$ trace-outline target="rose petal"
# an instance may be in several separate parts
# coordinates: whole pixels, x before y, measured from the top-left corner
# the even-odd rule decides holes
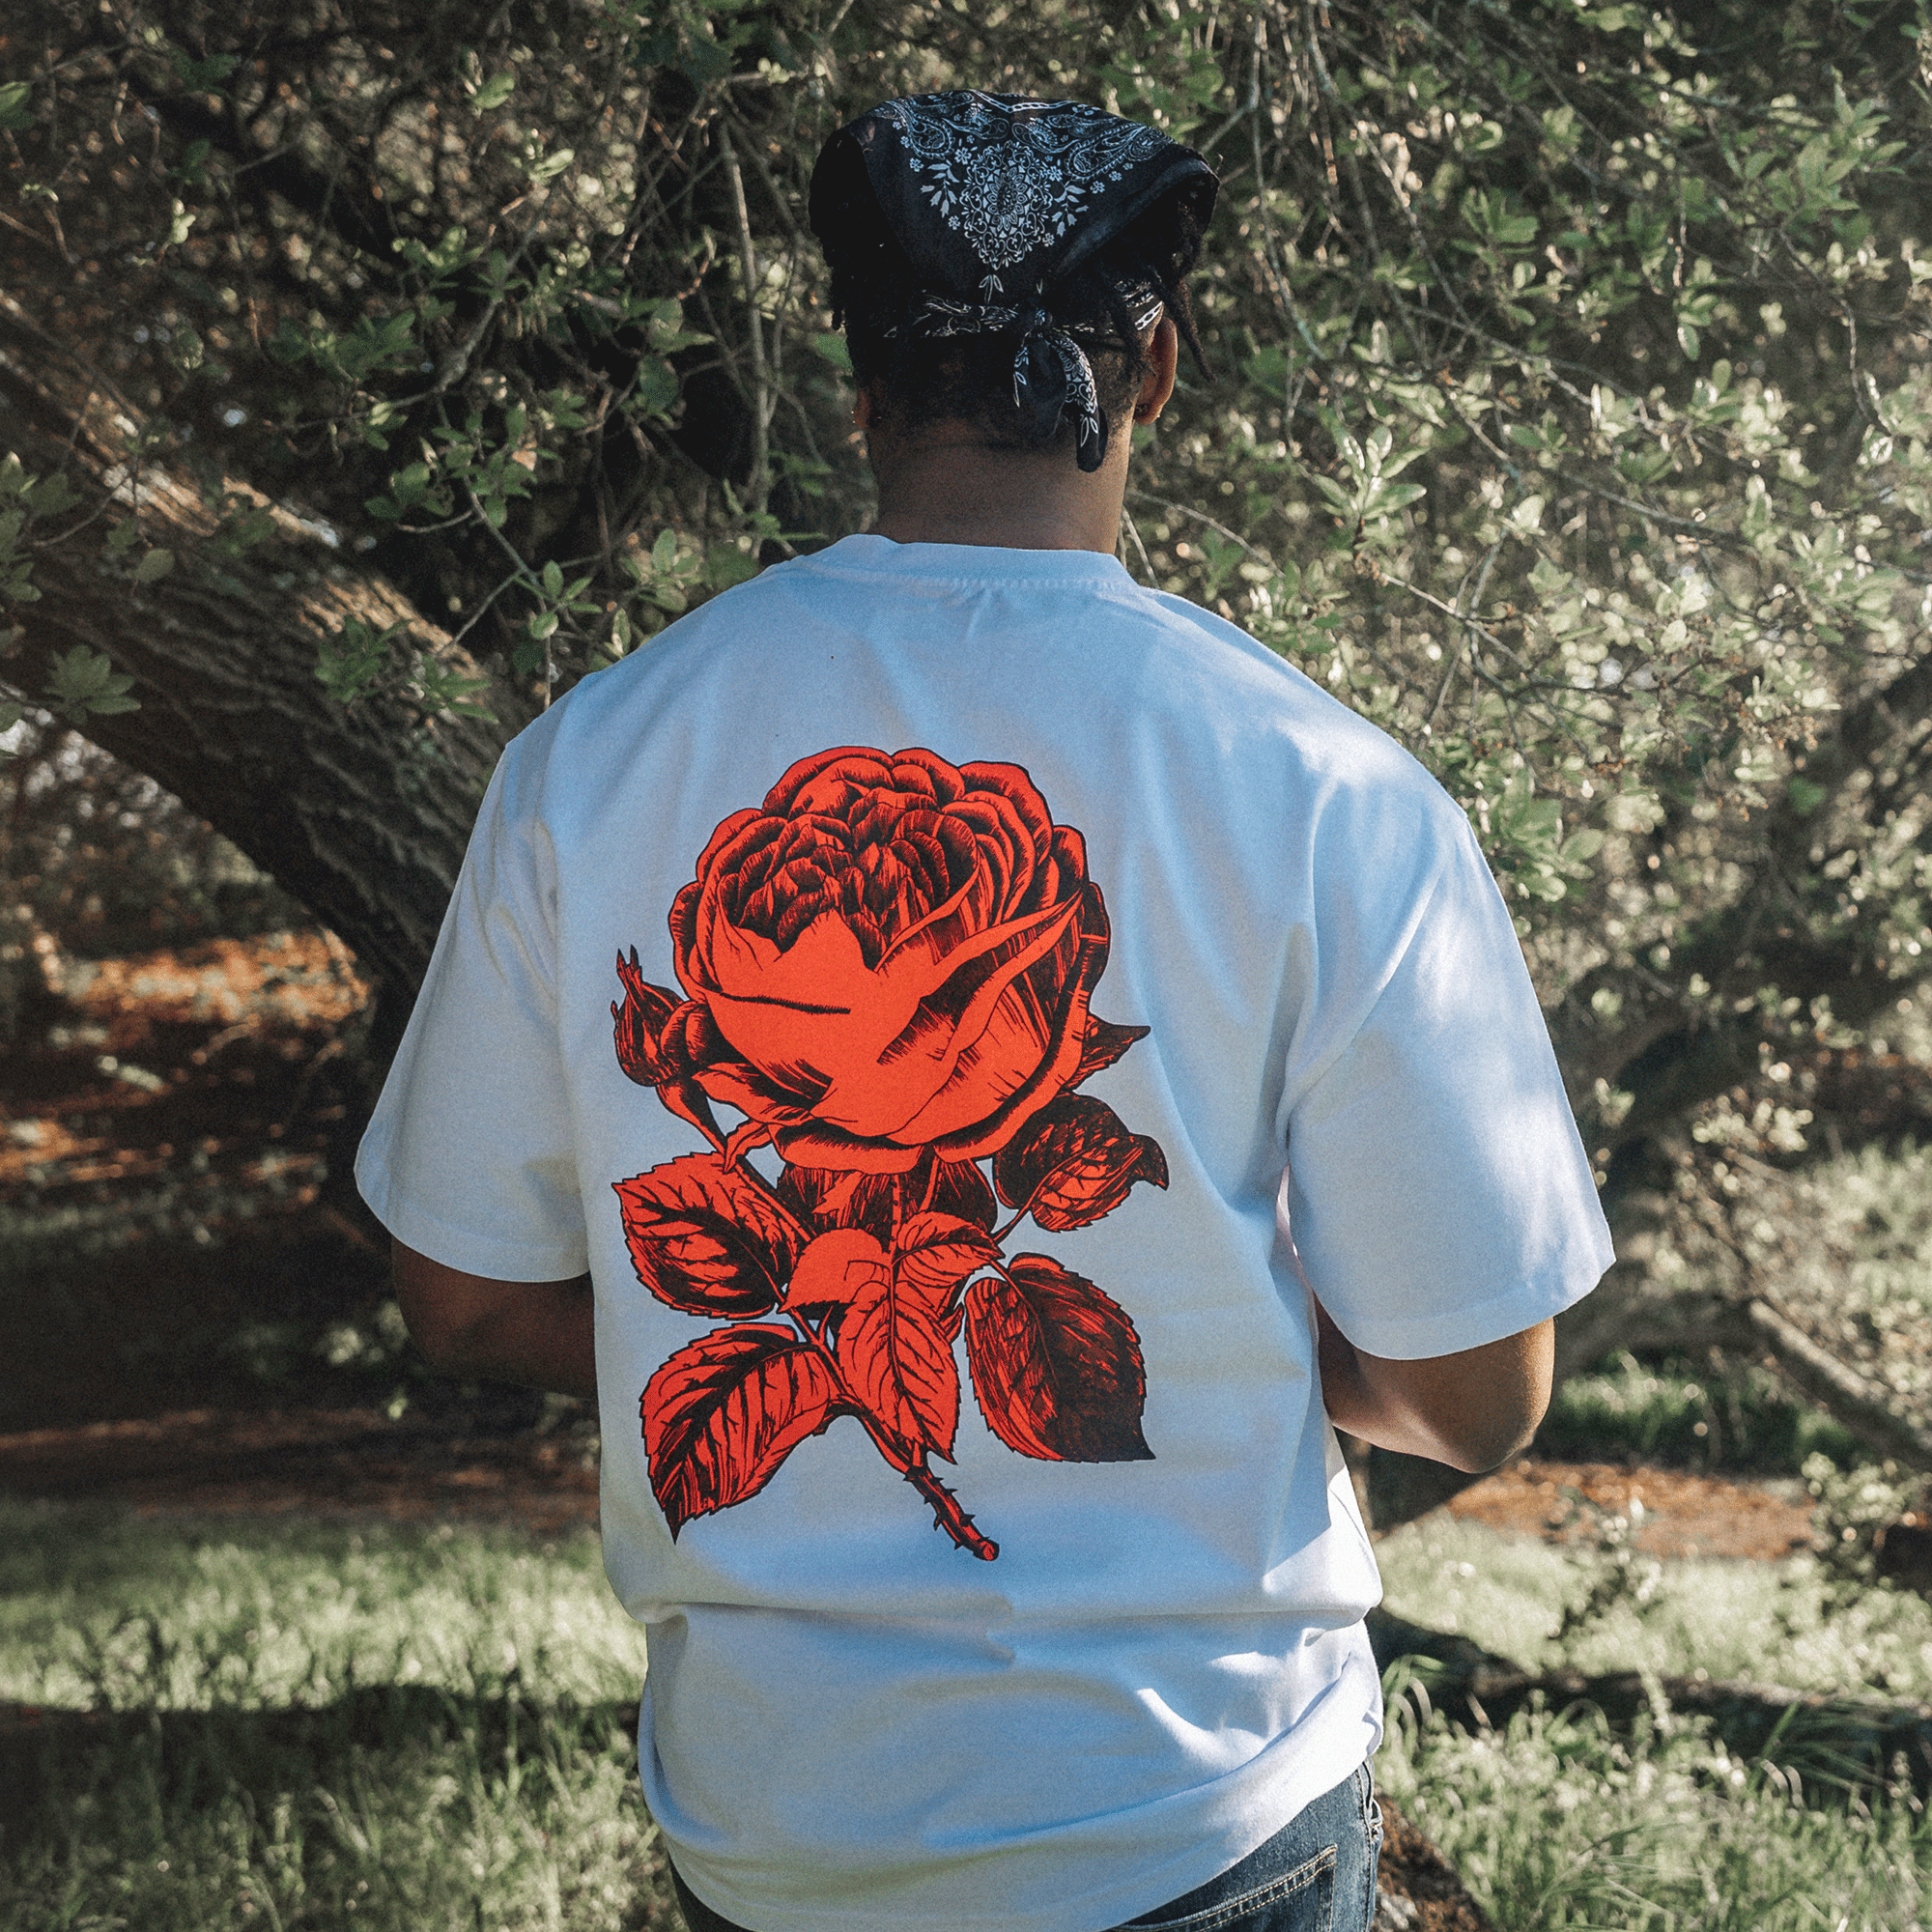
[[[1071,970],[1054,970],[1045,962],[1002,987],[977,1035],[963,1021],[954,1032],[957,1049],[949,1080],[894,1137],[930,1143],[952,1158],[976,1158],[1005,1144],[1025,1119],[1068,1085],[1078,1068],[1093,986],[1105,969],[1111,936],[1099,889],[1090,884],[1067,910],[1080,914],[1079,924],[1063,928],[1063,940],[1074,953]],[[1057,1003],[1045,1005],[1042,993]]]

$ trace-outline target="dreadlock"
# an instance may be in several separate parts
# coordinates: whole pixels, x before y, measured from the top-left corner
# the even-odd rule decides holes
[[[875,200],[869,194],[845,197],[822,237],[829,265],[834,326],[844,327],[855,380],[883,385],[883,421],[899,433],[949,420],[974,424],[993,448],[1020,452],[1049,449],[1073,437],[1071,423],[1053,425],[1044,435],[1022,416],[1013,400],[1013,341],[1009,334],[983,334],[934,339],[916,335],[906,325],[929,292],[915,277],[907,256],[886,225]],[[1111,423],[1128,412],[1150,362],[1119,285],[1138,281],[1155,287],[1203,377],[1209,375],[1184,280],[1173,262],[1198,258],[1202,229],[1187,207],[1168,213],[1165,249],[1151,249],[1141,224],[1132,224],[1054,283],[1046,302],[1054,322],[1078,335],[1093,366],[1101,410]]]

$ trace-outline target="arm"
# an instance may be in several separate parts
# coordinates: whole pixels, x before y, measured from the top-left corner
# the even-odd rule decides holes
[[[540,1282],[504,1281],[469,1274],[439,1263],[396,1240],[392,1242],[392,1270],[397,1298],[410,1331],[431,1366],[440,1374],[507,1381],[594,1398],[597,1392],[593,1341],[593,1297],[588,1273],[570,1280]]]
[[[1375,1357],[1353,1347],[1317,1301],[1319,1368],[1323,1399],[1333,1425],[1375,1445],[1437,1461],[1469,1474],[1494,1468],[1527,1443],[1548,1406],[1553,1371],[1553,1322],[1548,1320],[1523,1332],[1476,1349],[1436,1357],[1406,1361]]]

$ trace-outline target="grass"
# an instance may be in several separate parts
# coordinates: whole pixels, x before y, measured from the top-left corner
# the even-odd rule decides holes
[[[1797,1400],[1775,1375],[1754,1364],[1735,1364],[1719,1378],[1678,1359],[1645,1365],[1626,1351],[1591,1373],[1570,1377],[1559,1386],[1537,1438],[1537,1452],[1555,1459],[1604,1461],[1629,1456],[1675,1467],[1796,1474],[1815,1453],[1848,1465],[1860,1453],[1852,1435],[1823,1411]]]
[[[184,1525],[41,1504],[0,1507],[0,1699],[46,1705],[54,1715],[26,1731],[0,1732],[0,1925],[8,1932],[607,1932],[677,1928],[656,1835],[639,1802],[627,1722],[642,1667],[641,1638],[610,1600],[590,1535],[541,1546],[504,1530],[205,1521]],[[1925,1932],[1932,1843],[1913,1800],[1804,1797],[1771,1766],[1736,1762],[1701,1728],[1670,1718],[1620,1737],[1589,1712],[1528,1711],[1498,1734],[1471,1736],[1397,1699],[1378,1777],[1462,1868],[1506,1932],[1609,1925],[1652,1932]],[[1448,1618],[1526,1662],[1754,1674],[1803,1686],[1932,1690],[1932,1613],[1916,1597],[1846,1590],[1816,1563],[1640,1565],[1601,1614],[1556,1637],[1611,1555],[1511,1542],[1474,1525],[1440,1521],[1401,1530],[1382,1544],[1392,1606],[1438,1624]]]
[[[1381,1786],[1450,1857],[1504,1932],[1558,1932],[1558,1928],[1627,1928],[1637,1932],[1925,1932],[1932,1907],[1932,1834],[1921,1806],[1903,1798],[1807,1806],[1774,1766],[1737,1762],[1697,1728],[1670,1719],[1621,1739],[1586,1711],[1522,1713],[1501,1732],[1473,1735],[1401,1715],[1377,1764]]]
[[[1771,1565],[1704,1558],[1663,1562],[1638,1555],[1620,1567],[1613,1552],[1565,1549],[1499,1535],[1481,1525],[1435,1518],[1392,1531],[1377,1546],[1390,1609],[1434,1628],[1458,1630],[1535,1671],[1567,1666],[1590,1673],[1627,1669],[1760,1683],[1826,1692],[1862,1689],[1891,1697],[1932,1701],[1932,1605],[1914,1593],[1884,1586],[1848,1592],[1841,1577],[1806,1553]],[[1579,1610],[1607,1568],[1621,1568],[1621,1582],[1601,1613],[1558,1637],[1566,1613]]]
[[[1502,1731],[1472,1735],[1397,1695],[1378,1774],[1384,1787],[1457,1863],[1505,1932],[1606,1926],[1661,1932],[1924,1932],[1932,1922],[1932,1826],[1903,1782],[1893,1796],[1833,1792],[1810,1762],[1803,1783],[1772,1762],[1736,1759],[1702,1726],[1667,1713],[1620,1737],[1591,1709],[1520,1713]],[[1911,1592],[1848,1585],[1845,1575],[1805,1554],[1778,1563],[1620,1560],[1616,1548],[1567,1549],[1504,1537],[1480,1525],[1439,1519],[1403,1526],[1378,1546],[1390,1607],[1420,1622],[1456,1628],[1534,1669],[1623,1670],[1772,1683],[1811,1690],[1932,1699],[1932,1606]],[[1577,1620],[1594,1593],[1602,1608]],[[1609,1571],[1618,1587],[1593,1591]]]
[[[0,1699],[107,1710],[270,1709],[326,1704],[353,1687],[382,1684],[499,1696],[508,1682],[539,1685],[550,1699],[635,1701],[644,1668],[643,1635],[618,1609],[603,1579],[598,1541],[587,1531],[543,1546],[504,1529],[205,1522],[196,1527],[103,1516],[55,1505],[0,1505]]]
[[[0,1741],[0,1918],[7,1932],[242,1932],[242,1928],[394,1928],[394,1932],[586,1932],[677,1925],[654,1832],[639,1801],[626,1715],[634,1710],[643,1665],[642,1638],[611,1600],[590,1535],[543,1548],[505,1531],[137,1521],[55,1506],[0,1508],[0,1699],[55,1707],[35,1728]]]

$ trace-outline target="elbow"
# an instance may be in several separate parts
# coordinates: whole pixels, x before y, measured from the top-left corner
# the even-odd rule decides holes
[[[1530,1445],[1547,1410],[1548,1398],[1547,1389],[1520,1403],[1490,1408],[1483,1412],[1459,1418],[1459,1425],[1441,1432],[1442,1451],[1439,1459],[1463,1474],[1480,1475],[1496,1469]]]
[[[440,1376],[456,1376],[469,1366],[481,1313],[473,1295],[464,1293],[469,1279],[398,1244],[395,1249],[392,1281],[397,1302],[412,1342],[428,1366]]]
[[[398,1303],[411,1338],[428,1367],[437,1374],[446,1376],[458,1373],[463,1365],[465,1331],[461,1323],[451,1319],[446,1312],[417,1297],[412,1297],[399,1291]]]

